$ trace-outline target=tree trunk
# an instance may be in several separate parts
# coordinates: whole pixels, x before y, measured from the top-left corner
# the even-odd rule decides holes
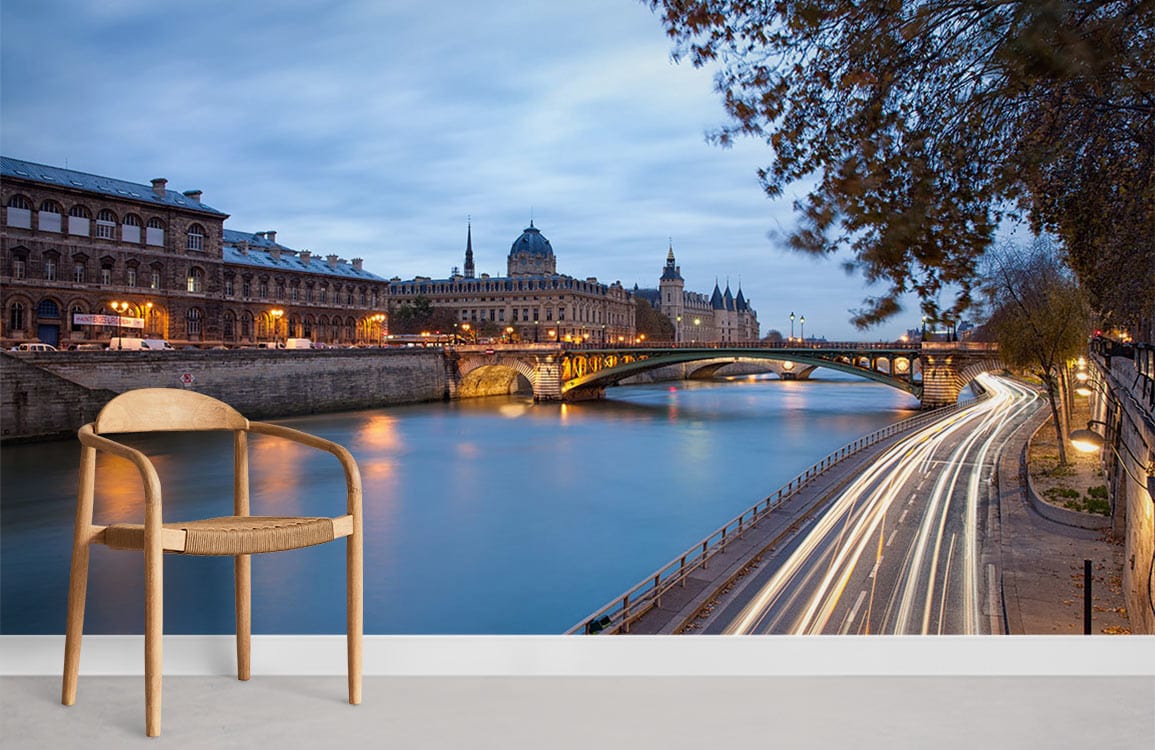
[[[1058,449],[1059,466],[1069,465],[1066,448],[1063,412],[1061,401],[1062,394],[1057,381],[1058,379],[1052,371],[1044,375],[1044,382],[1046,387],[1051,408],[1052,418],[1056,433]]]

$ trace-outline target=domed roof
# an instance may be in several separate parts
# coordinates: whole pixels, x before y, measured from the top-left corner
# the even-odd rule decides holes
[[[533,224],[533,220],[529,225],[511,246],[510,255],[521,253],[543,257],[553,257],[554,253],[550,243]]]

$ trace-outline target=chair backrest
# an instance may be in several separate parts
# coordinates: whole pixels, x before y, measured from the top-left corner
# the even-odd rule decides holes
[[[125,392],[109,401],[100,412],[93,423],[93,430],[98,434],[129,432],[234,430],[248,430],[249,421],[231,406],[214,398],[192,391],[168,388],[146,388]]]

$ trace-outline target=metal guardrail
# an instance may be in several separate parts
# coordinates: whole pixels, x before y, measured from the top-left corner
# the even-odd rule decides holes
[[[629,632],[629,625],[655,606],[660,606],[662,595],[675,586],[683,585],[687,576],[700,568],[705,569],[714,556],[724,551],[728,544],[738,539],[767,515],[780,507],[804,487],[842,460],[895,435],[916,429],[968,407],[987,397],[985,392],[974,399],[922,413],[868,434],[830,454],[792,479],[784,486],[743,512],[629,589],[567,630],[564,634],[587,634]]]
[[[1091,352],[1098,355],[1104,359],[1107,371],[1111,370],[1110,361],[1115,358],[1123,358],[1131,361],[1135,369],[1135,375],[1130,389],[1137,394],[1136,398],[1149,410],[1155,410],[1155,346],[1147,343],[1124,343],[1101,337],[1091,339],[1090,346]]]

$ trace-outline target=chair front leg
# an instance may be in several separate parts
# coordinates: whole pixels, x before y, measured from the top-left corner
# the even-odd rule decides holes
[[[158,736],[161,730],[162,664],[163,632],[163,554],[160,533],[147,535],[144,553],[145,575],[145,652],[146,734],[151,737]]]
[[[363,552],[361,520],[358,515],[354,521],[354,531],[347,539],[347,634],[349,703],[355,705],[361,704],[362,678],[363,604]]]
[[[251,629],[251,555],[244,554],[234,556],[236,626],[237,672],[239,680],[246,681],[250,679]]]
[[[74,546],[71,565],[66,632],[64,670],[62,688],[62,703],[69,706],[74,705],[77,693],[78,675],[84,617],[89,559],[89,544],[77,541]]]

